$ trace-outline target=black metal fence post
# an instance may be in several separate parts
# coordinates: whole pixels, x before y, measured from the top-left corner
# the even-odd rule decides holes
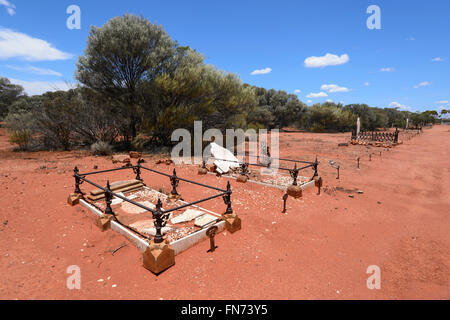
[[[282,200],[283,198],[283,209],[282,213],[286,213],[287,211],[286,205],[287,205],[288,194],[286,194],[288,193],[284,194]]]
[[[134,169],[133,170],[136,175],[136,176],[135,180],[142,181],[143,181],[143,180],[140,175],[141,173],[141,167],[142,159],[139,159],[137,163],[137,166],[132,168]]]
[[[82,192],[80,188],[80,180],[81,180],[79,176],[78,177],[79,170],[76,166],[73,171],[74,171],[75,184],[75,188],[74,193],[77,194],[82,194]]]
[[[162,204],[161,199],[158,199],[158,201],[156,205],[156,209],[153,213],[154,224],[156,231],[154,239],[155,244],[156,243],[161,243],[165,240],[164,239],[162,235],[162,229],[165,225],[168,222],[163,220],[165,220],[163,215]]]
[[[106,205],[105,214],[114,215],[114,214],[111,207],[112,199],[112,193],[109,180],[108,179],[105,193],[105,199]]]
[[[215,235],[216,235],[218,231],[218,227],[216,226],[212,226],[206,231],[206,235],[210,238],[210,249],[206,252],[208,253],[213,252],[218,248],[215,244]]]
[[[241,170],[241,175],[247,175],[248,173],[248,164],[246,163],[242,163],[240,164]]]
[[[178,178],[176,174],[176,170],[174,167],[173,174],[170,178],[171,186],[172,184],[172,189],[171,194],[174,196],[178,196],[179,194],[176,188],[178,187],[179,183],[180,180]]]
[[[394,143],[398,143],[398,141],[399,133],[398,128],[396,128],[394,140]]]
[[[293,179],[293,183],[292,185],[296,186],[298,185],[297,180],[299,172],[298,168],[297,170],[297,165],[296,163],[293,170],[290,170],[290,174]]]
[[[317,156],[316,157],[315,161],[313,165],[314,174],[313,178],[318,177],[318,166],[319,164]]]
[[[233,213],[231,197],[232,192],[231,187],[231,185],[229,181],[228,181],[227,185],[227,189],[226,193],[223,197],[224,202],[227,206],[227,208],[225,214],[231,214]]]
[[[357,161],[357,168],[360,169],[360,159],[358,156]]]

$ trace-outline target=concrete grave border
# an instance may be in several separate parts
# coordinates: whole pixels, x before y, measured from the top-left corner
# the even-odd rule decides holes
[[[206,234],[208,228],[203,228],[183,238],[174,241],[170,243],[175,252],[175,256],[185,251],[208,238]],[[143,253],[149,245],[149,241],[121,225],[120,223],[112,220],[110,224],[112,230],[122,235],[135,245]],[[98,218],[105,216],[102,212],[84,199],[80,199],[80,204],[91,211]],[[220,221],[210,225],[218,227],[218,232],[221,232],[225,230],[225,221]],[[191,206],[215,216],[219,219],[221,215],[198,206]],[[143,187],[144,190],[153,190],[147,187]],[[184,200],[179,202],[187,203]]]

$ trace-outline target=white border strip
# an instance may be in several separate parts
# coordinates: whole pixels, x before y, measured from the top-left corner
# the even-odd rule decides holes
[[[175,252],[175,256],[185,251],[208,237],[206,234],[208,227],[198,231],[183,238],[170,243]],[[141,252],[145,251],[149,244],[147,240],[134,233],[121,225],[115,221],[111,221],[111,229],[121,234],[136,246]],[[95,215],[99,217],[103,216],[103,213],[83,199],[80,199],[80,204],[88,209]],[[222,232],[225,228],[225,221],[221,221],[213,225],[218,227],[218,232]],[[203,208],[196,206],[194,206],[206,212],[211,213],[219,217],[221,216],[218,214]]]
[[[175,251],[175,255],[177,255],[185,251],[208,237],[206,233],[209,228],[205,228],[201,230],[200,230],[181,239],[175,241],[170,244]],[[225,221],[221,221],[213,225],[218,227],[218,232],[222,232],[225,228]]]
[[[289,187],[287,186],[283,186],[266,183],[250,179],[246,181],[252,183],[253,183],[265,186],[270,187],[276,188],[281,190],[285,190]],[[315,181],[313,180],[300,185],[303,191],[304,190],[310,187],[315,186]],[[237,180],[237,178],[233,176],[227,175],[221,175],[221,177]],[[208,174],[212,174],[214,175],[216,174],[212,172],[208,172]],[[304,178],[308,178],[306,177],[301,177]]]

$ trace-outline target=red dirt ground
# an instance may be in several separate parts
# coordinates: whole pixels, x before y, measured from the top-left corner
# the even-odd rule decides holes
[[[281,133],[281,156],[313,160],[317,153],[321,163],[319,170],[327,191],[318,196],[315,189],[306,190],[301,200],[288,199],[288,214],[281,214],[283,191],[253,184],[239,184],[233,181],[233,209],[242,217],[243,229],[235,234],[224,233],[216,237],[217,251],[208,254],[209,241],[205,241],[176,257],[176,265],[159,276],[154,275],[142,267],[141,254],[130,243],[112,255],[112,251],[128,241],[112,231],[102,233],[93,224],[91,214],[80,206],[72,207],[66,204],[68,194],[73,191],[72,169],[76,165],[84,172],[93,170],[95,164],[99,170],[115,167],[109,158],[89,156],[86,152],[45,152],[27,153],[13,152],[4,128],[0,132],[0,299],[450,299],[450,172],[449,167],[450,151],[449,126],[437,126],[390,150],[359,146],[337,147],[338,143],[346,141],[351,134]],[[196,176],[196,167],[177,168],[179,176],[221,187],[226,187],[226,179],[209,175],[205,177]],[[76,265],[81,268],[81,290],[70,290],[66,288],[67,266]],[[367,277],[366,270],[371,264],[381,267],[381,290],[369,290],[366,285]],[[203,189],[180,183],[179,191],[187,201],[214,193]],[[144,172],[143,177],[149,187],[170,191],[168,179]],[[95,181],[105,185],[107,178],[113,181],[134,178],[133,172],[127,171],[93,177]],[[219,213],[225,209],[223,202],[218,200],[201,205]],[[158,165],[148,156],[146,165],[167,172],[172,171],[172,166]],[[336,171],[327,163],[332,159],[341,164],[341,180],[336,180]],[[364,194],[354,194],[354,198],[334,187],[363,190]],[[361,169],[356,169],[356,159],[361,156]],[[368,162],[368,153],[374,153],[372,162]],[[84,183],[81,189],[90,190]]]

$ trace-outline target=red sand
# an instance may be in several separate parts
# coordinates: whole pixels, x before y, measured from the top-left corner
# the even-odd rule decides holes
[[[312,160],[317,154],[321,163],[319,170],[329,191],[336,187],[364,190],[364,194],[354,194],[354,198],[341,191],[323,193],[317,197],[315,187],[306,191],[302,200],[288,199],[288,214],[281,214],[283,191],[253,184],[242,185],[232,181],[234,210],[242,217],[243,229],[232,235],[227,233],[216,236],[217,251],[208,254],[209,241],[205,241],[176,257],[176,265],[157,277],[142,267],[141,254],[129,243],[112,256],[112,251],[128,241],[112,231],[101,233],[93,224],[91,214],[80,206],[72,207],[66,204],[68,194],[73,191],[72,169],[76,164],[82,172],[92,171],[95,164],[101,170],[115,167],[107,157],[93,157],[84,152],[50,152],[28,153],[13,152],[4,128],[0,130],[0,299],[450,299],[450,249],[449,217],[450,203],[450,176],[449,167],[450,151],[449,126],[437,126],[389,151],[361,146],[337,147],[338,143],[347,141],[350,134],[281,133],[281,156]],[[194,166],[176,169],[180,176],[222,187],[226,186],[226,179],[213,176],[198,177]],[[70,290],[66,288],[67,266],[76,265],[81,268],[81,290]],[[378,265],[381,269],[381,290],[369,290],[366,285],[368,265]],[[215,192],[180,183],[179,191],[188,202]],[[171,191],[168,179],[145,172],[142,177],[150,187]],[[95,181],[106,185],[106,179],[113,181],[135,178],[131,171],[93,177]],[[226,207],[220,199],[201,206],[221,213]],[[327,163],[331,159],[341,164],[341,180],[336,180],[336,171]],[[157,165],[147,156],[147,165],[169,173],[172,166]],[[361,170],[356,169],[356,159],[361,156]],[[368,152],[374,152],[372,163],[368,161]],[[86,191],[93,189],[85,184],[80,187]]]

